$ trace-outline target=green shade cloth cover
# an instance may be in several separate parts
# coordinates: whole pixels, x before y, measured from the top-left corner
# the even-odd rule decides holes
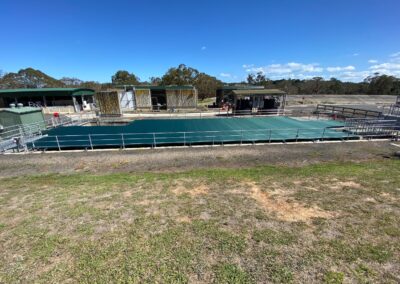
[[[35,141],[33,146],[38,149],[71,148],[88,148],[92,146],[96,148],[113,147],[179,145],[225,143],[256,142],[331,139],[341,139],[351,137],[349,134],[335,128],[343,126],[341,122],[330,120],[299,120],[287,117],[253,117],[251,118],[213,118],[191,119],[149,119],[137,120],[123,126],[71,126],[61,127],[48,131],[47,136]]]

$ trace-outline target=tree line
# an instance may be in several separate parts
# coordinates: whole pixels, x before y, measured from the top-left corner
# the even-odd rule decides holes
[[[358,83],[350,82],[343,82],[335,78],[326,80],[321,77],[316,77],[306,80],[292,79],[270,80],[263,73],[249,74],[246,81],[231,83],[225,83],[215,77],[199,71],[197,69],[181,64],[179,66],[170,68],[162,77],[151,77],[148,81],[143,81],[133,73],[123,70],[117,71],[111,78],[111,82],[101,83],[94,81],[83,81],[77,78],[64,77],[58,80],[38,70],[31,68],[22,69],[16,73],[5,73],[0,70],[0,89],[21,88],[69,87],[91,88],[97,90],[103,90],[121,87],[125,85],[192,85],[197,88],[200,100],[209,97],[214,97],[216,89],[225,85],[262,86],[266,88],[275,88],[283,90],[290,94],[353,94],[400,95],[400,79],[393,76],[377,74],[368,77],[363,81]]]
[[[284,90],[290,94],[363,94],[386,95],[400,95],[400,79],[393,76],[383,75],[376,73],[373,75],[366,78],[361,82],[356,83],[352,82],[343,82],[335,78],[325,80],[321,77],[315,77],[307,80],[291,79],[271,80],[261,73],[249,74],[246,83],[250,85],[263,86],[266,88],[276,88]]]

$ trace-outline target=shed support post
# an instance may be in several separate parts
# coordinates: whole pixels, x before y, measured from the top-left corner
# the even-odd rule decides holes
[[[88,136],[90,144],[91,150],[93,150],[93,146],[92,141],[90,133]]]
[[[123,149],[125,149],[125,145],[124,136],[122,132],[121,136],[122,140],[122,145]]]
[[[55,136],[56,142],[57,142],[58,150],[61,151],[61,149],[58,137],[59,136]]]
[[[77,113],[80,112],[79,105],[75,97],[73,96],[72,98],[75,112]]]

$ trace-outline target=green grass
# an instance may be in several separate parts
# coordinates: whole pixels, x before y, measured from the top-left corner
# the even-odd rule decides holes
[[[331,284],[339,284],[343,283],[344,278],[344,274],[340,272],[338,272],[328,271],[325,275],[324,279],[324,283]]]
[[[142,283],[188,283],[192,282],[215,283],[305,283],[315,282],[336,283],[348,282],[365,283],[395,283],[399,282],[400,220],[400,163],[397,159],[373,162],[320,164],[300,167],[268,166],[238,169],[207,169],[176,173],[132,173],[102,174],[42,175],[0,179],[0,283],[26,282],[47,283],[70,282],[96,283],[119,282]],[[293,207],[301,214],[316,212],[301,219],[288,220],[282,217]],[[257,196],[252,193],[252,185],[256,185],[261,191]],[[270,201],[259,200],[260,196]]]

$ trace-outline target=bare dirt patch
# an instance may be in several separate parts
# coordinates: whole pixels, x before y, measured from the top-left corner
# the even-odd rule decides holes
[[[192,219],[190,217],[186,216],[180,216],[176,218],[176,221],[180,223],[191,223],[192,221]]]
[[[128,198],[132,196],[132,191],[125,191],[123,194],[124,197]]]
[[[195,197],[201,195],[206,195],[209,193],[209,189],[206,185],[202,184],[198,185],[194,185],[193,187],[188,187],[189,184],[193,184],[195,182],[193,181],[177,181],[174,186],[173,184],[172,192],[176,195],[188,194],[193,197]]]
[[[279,194],[280,191],[272,191],[271,193],[267,193],[261,190],[261,188],[255,183],[250,182],[245,184],[250,189],[249,194],[262,208],[269,212],[275,213],[278,219],[285,221],[294,222],[302,221],[303,222],[310,222],[312,218],[332,218],[335,214],[323,210],[316,206],[307,207],[303,204],[293,201],[286,197]]]
[[[361,186],[360,184],[353,181],[345,181],[341,182],[337,182],[336,185],[336,186],[340,188],[344,188],[346,187],[358,189],[362,187]]]

